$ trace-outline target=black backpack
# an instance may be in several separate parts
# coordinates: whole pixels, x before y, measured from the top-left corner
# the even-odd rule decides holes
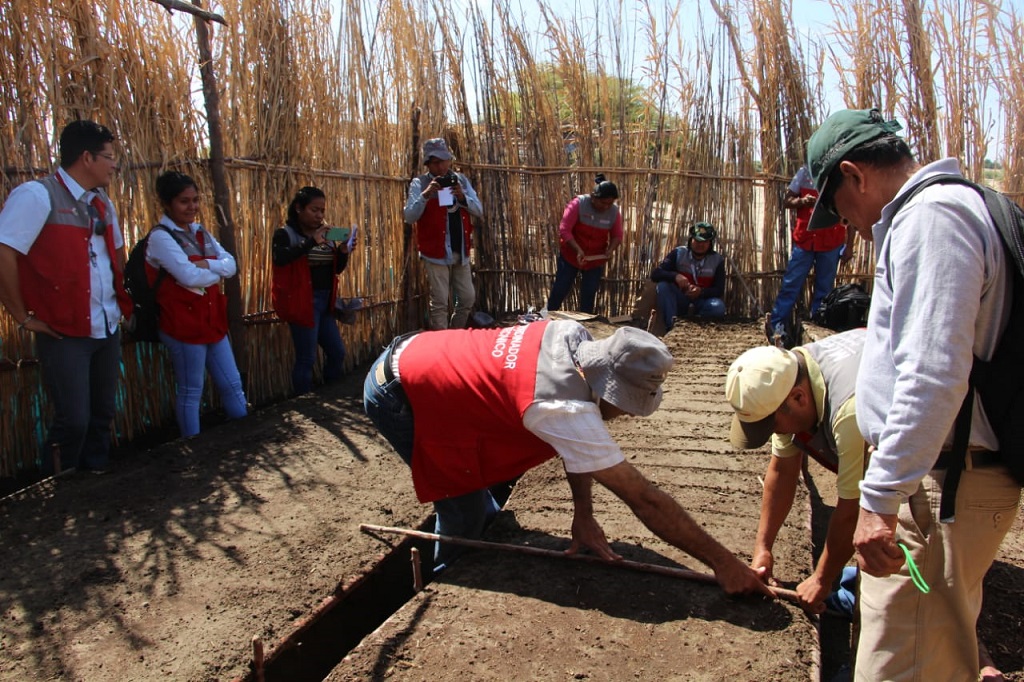
[[[870,296],[859,283],[848,283],[836,287],[824,298],[813,318],[813,322],[832,330],[839,332],[866,326],[868,311],[870,304]]]
[[[151,232],[134,245],[125,264],[124,275],[124,285],[132,300],[133,306],[130,327],[131,337],[136,341],[160,343],[158,332],[159,307],[156,298],[156,291],[168,274],[164,268],[160,268],[153,284],[149,284],[145,264],[146,248]],[[162,225],[156,225],[153,229],[164,229],[180,244],[179,240],[173,231]]]
[[[1018,481],[1024,484],[1024,210],[1005,195],[956,175],[937,175],[922,182],[896,204],[896,209],[926,187],[936,184],[962,184],[970,187],[981,195],[1003,242],[1013,283],[1010,316],[1007,326],[999,340],[991,361],[981,361],[975,356],[970,376],[968,392],[955,423],[952,457],[943,488],[940,519],[952,522],[955,509],[955,494],[965,463],[975,391],[979,393],[982,404],[1000,445],[1000,458]]]

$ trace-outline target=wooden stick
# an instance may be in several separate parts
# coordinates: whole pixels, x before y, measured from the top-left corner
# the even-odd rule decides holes
[[[264,682],[265,676],[265,669],[264,671],[265,660],[264,649],[261,637],[258,635],[254,635],[251,640],[253,655],[252,663],[255,682]]]
[[[428,540],[478,549],[500,550],[541,557],[559,559],[566,559],[607,566],[623,568],[699,582],[717,585],[717,580],[713,575],[702,573],[688,569],[664,566],[624,559],[613,561],[608,561],[594,555],[582,554],[567,554],[563,551],[545,549],[531,546],[492,542],[437,534],[396,527],[382,526],[371,524],[360,524],[360,530],[367,533],[374,532],[397,534]],[[799,605],[797,593],[793,590],[769,586],[775,596]]]
[[[423,590],[422,564],[420,558],[420,552],[418,548],[414,547],[410,549],[410,558],[412,566],[413,578],[413,584],[414,592],[418,593]]]

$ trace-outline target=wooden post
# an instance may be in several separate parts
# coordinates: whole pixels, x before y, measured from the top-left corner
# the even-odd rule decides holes
[[[422,566],[420,556],[420,552],[418,548],[412,547],[410,551],[410,557],[413,575],[413,585],[414,593],[420,593],[423,589]]]
[[[398,331],[402,333],[423,327],[420,307],[416,296],[419,279],[416,273],[417,245],[413,233],[413,225],[404,222],[403,231],[403,252],[402,295],[405,306],[404,326]],[[412,135],[411,139],[409,164],[410,180],[419,174],[420,155],[419,144],[420,132],[419,128],[421,109],[415,108],[412,113],[411,125]]]
[[[195,22],[200,62],[200,69],[207,115],[210,149],[210,168],[214,197],[215,212],[219,228],[219,241],[226,250],[239,260],[231,209],[230,194],[225,172],[222,124],[219,109],[219,95],[213,67],[213,60],[209,30],[204,19],[196,15]],[[240,276],[225,279],[225,288],[229,329],[236,363],[243,380],[243,387],[247,382],[248,357],[244,326],[242,321]],[[201,8],[201,0],[192,0],[193,5]],[[242,272],[242,264],[238,262],[238,271]]]
[[[259,635],[254,635],[251,640],[252,650],[252,669],[254,677],[254,682],[264,682],[265,678],[265,655],[262,640]]]

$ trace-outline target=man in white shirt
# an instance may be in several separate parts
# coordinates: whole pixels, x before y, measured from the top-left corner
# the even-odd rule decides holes
[[[51,176],[15,187],[0,213],[0,300],[21,331],[34,332],[42,372],[54,410],[54,419],[47,435],[40,465],[44,475],[74,467],[99,473],[107,470],[120,362],[120,317],[130,315],[131,303],[123,287],[124,244],[115,209],[104,191],[117,169],[113,132],[93,121],[75,121],[66,126],[60,136],[61,167]]]
[[[730,593],[772,594],[759,575],[703,530],[673,498],[646,479],[625,457],[603,423],[620,415],[649,416],[662,401],[662,384],[674,361],[663,343],[645,331],[623,327],[607,338],[595,341],[578,322],[544,321],[504,329],[432,331],[396,339],[372,366],[364,384],[364,406],[369,417],[410,466],[418,500],[435,504],[438,534],[478,538],[499,507],[489,488],[513,479],[554,456],[561,457],[574,503],[570,554],[587,548],[606,560],[618,560],[593,514],[591,491],[594,480],[626,502],[637,517],[657,536],[711,566],[722,589]],[[437,560],[447,562],[454,554],[440,547]]]

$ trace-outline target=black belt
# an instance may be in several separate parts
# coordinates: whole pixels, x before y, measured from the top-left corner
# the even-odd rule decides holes
[[[967,453],[972,469],[1000,465],[1002,462],[999,452],[986,450],[972,450]],[[947,470],[953,463],[953,453],[950,451],[942,451],[939,456],[936,462],[932,468],[938,470]]]

